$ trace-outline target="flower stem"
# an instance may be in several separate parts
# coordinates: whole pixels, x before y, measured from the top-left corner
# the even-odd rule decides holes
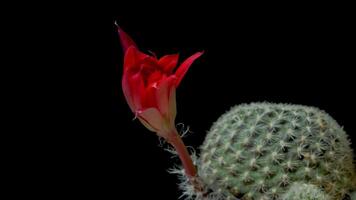
[[[197,170],[193,163],[192,159],[184,143],[176,130],[174,130],[172,135],[171,133],[168,141],[175,149],[176,150],[181,161],[184,169],[185,169],[185,173],[189,180],[192,185],[197,192],[202,192],[203,190],[203,186],[199,179],[199,177],[197,177]]]
[[[196,176],[197,172],[196,168],[193,163],[190,155],[189,154],[187,149],[181,138],[178,134],[176,130],[174,130],[174,134],[170,134],[172,135],[169,139],[168,141],[175,149],[176,150],[181,161],[185,170],[186,175],[190,178],[192,178]]]

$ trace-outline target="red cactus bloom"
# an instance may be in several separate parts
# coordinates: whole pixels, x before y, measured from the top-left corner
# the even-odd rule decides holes
[[[191,65],[195,60],[201,56],[203,52],[198,52],[194,54],[187,59],[175,70],[178,62],[178,54],[166,55],[159,59],[154,56],[145,54],[139,51],[136,45],[133,41],[123,30],[119,28],[119,33],[122,46],[125,54],[124,61],[124,69],[122,81],[122,87],[127,102],[137,118],[150,130],[155,132],[169,141],[171,134],[175,132],[175,127],[174,123],[176,115],[176,101],[175,92],[181,81]]]

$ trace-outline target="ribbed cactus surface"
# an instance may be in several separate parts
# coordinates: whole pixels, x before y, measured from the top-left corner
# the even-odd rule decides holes
[[[258,103],[235,106],[216,121],[209,132],[202,146],[199,160],[197,161],[199,176],[205,186],[208,193],[220,193],[230,199],[234,197],[244,199],[278,199],[289,190],[293,183],[300,182],[314,185],[333,199],[341,200],[346,194],[355,189],[355,170],[353,162],[353,155],[347,135],[339,125],[326,113],[316,108],[296,105]]]

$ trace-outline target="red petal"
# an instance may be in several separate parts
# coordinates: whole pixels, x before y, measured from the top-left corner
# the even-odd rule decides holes
[[[162,79],[162,73],[159,71],[154,71],[153,73],[149,74],[148,78],[147,79],[148,84],[153,84],[153,83],[157,82]]]
[[[125,98],[129,106],[132,111],[132,112],[136,112],[136,108],[133,101],[133,98],[129,83],[129,79],[127,71],[126,73],[124,72],[122,80],[122,87]]]
[[[173,55],[169,55],[163,56],[163,57],[159,59],[158,64],[161,66],[162,70],[169,74],[171,74],[173,70],[176,66],[179,58],[179,54],[171,54]]]
[[[145,123],[142,123],[149,129],[158,132],[163,129],[164,123],[164,121],[159,111],[155,108],[148,108],[138,113],[141,120],[145,121]],[[147,126],[148,124],[148,128]]]
[[[134,112],[138,111],[137,110],[142,108],[142,100],[144,97],[145,90],[144,86],[144,82],[142,76],[140,72],[137,73],[132,75],[128,77],[128,83],[130,87],[130,91],[132,100],[135,110]]]
[[[157,101],[157,105],[160,112],[163,116],[167,118],[171,118],[170,113],[171,115],[170,108],[170,101],[169,96],[170,98],[170,92],[173,86],[174,88],[175,86],[176,77],[174,75],[172,76],[171,76],[162,80],[159,84],[157,90],[156,97]]]
[[[171,89],[169,95],[169,112],[170,124],[173,128],[175,126],[174,123],[177,111],[176,110],[176,89],[175,87],[171,87]]]
[[[130,36],[119,27],[118,26],[118,31],[121,43],[122,49],[123,47],[123,52],[125,53],[127,49],[131,46],[133,46],[137,47],[135,43]]]
[[[157,107],[156,94],[157,90],[156,85],[155,83],[151,84],[145,89],[145,94],[144,98],[142,102],[142,107],[143,109],[153,107]]]
[[[139,67],[138,64],[144,59],[149,57],[151,57],[139,51],[136,47],[132,46],[128,48],[125,54],[124,61],[124,70],[130,68],[135,67]]]
[[[154,59],[153,57],[147,57],[147,58],[143,60],[141,66],[142,73],[144,76],[147,81],[152,75],[157,76],[156,72],[161,74],[158,70],[159,68],[157,63]],[[149,80],[148,82],[150,82]]]
[[[193,62],[203,54],[203,52],[197,52],[185,60],[180,66],[177,70],[175,74],[177,78],[176,85],[177,88],[186,73]]]

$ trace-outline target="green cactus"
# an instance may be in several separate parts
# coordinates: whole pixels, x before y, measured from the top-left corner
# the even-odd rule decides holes
[[[296,105],[259,103],[236,106],[219,118],[213,125],[201,147],[200,158],[195,159],[200,180],[205,189],[202,193],[196,195],[186,179],[181,186],[185,191],[185,195],[192,199],[279,199],[289,190],[296,191],[290,187],[296,182],[314,185],[322,191],[332,199],[341,200],[345,195],[349,195],[351,191],[355,189],[356,174],[353,162],[353,153],[347,135],[337,123],[326,113],[316,108]]]
[[[293,183],[288,191],[282,196],[281,200],[330,200],[330,197],[323,191],[316,186],[312,184],[307,184],[299,182],[294,182],[296,183]]]
[[[356,200],[356,191],[352,193],[351,192],[350,198],[351,196],[351,200]]]

